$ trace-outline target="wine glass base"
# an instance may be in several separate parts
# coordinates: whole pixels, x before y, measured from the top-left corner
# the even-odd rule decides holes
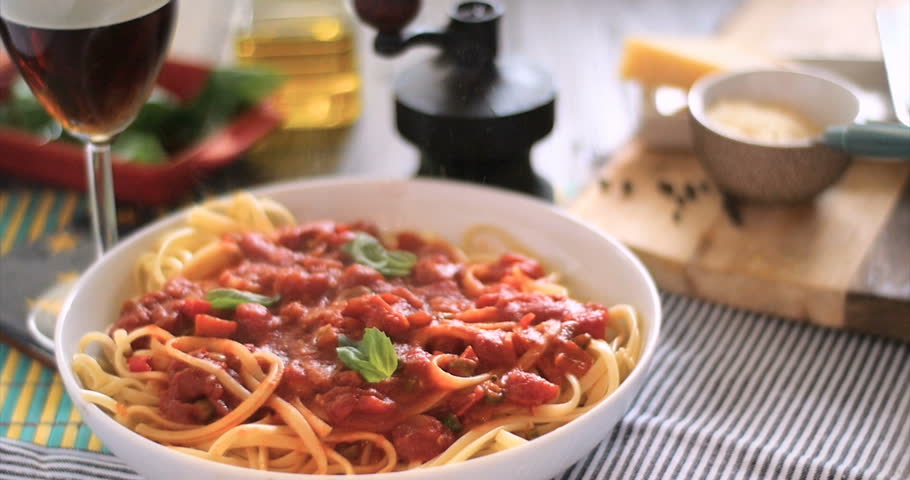
[[[62,281],[54,284],[39,296],[27,314],[26,322],[29,333],[36,343],[51,352],[54,352],[54,332],[59,313],[55,307],[61,306],[75,285],[73,281]]]

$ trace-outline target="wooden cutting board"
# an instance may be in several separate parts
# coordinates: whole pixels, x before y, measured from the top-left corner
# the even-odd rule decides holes
[[[887,162],[861,159],[856,161],[837,184],[810,203],[790,206],[740,205],[735,209],[742,223],[736,224],[717,190],[706,182],[706,175],[691,152],[649,152],[636,140],[620,151],[602,173],[602,182],[593,182],[570,208],[575,214],[619,238],[639,255],[663,289],[743,308],[840,328],[847,328],[910,340],[910,162]],[[687,184],[693,188],[694,200],[687,193]],[[705,192],[699,186],[704,182],[708,188]]]

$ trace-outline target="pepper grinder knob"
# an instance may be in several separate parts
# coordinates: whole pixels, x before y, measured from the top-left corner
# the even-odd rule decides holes
[[[360,19],[380,32],[387,33],[399,32],[416,17],[421,5],[420,0],[354,0],[353,4],[355,11]]]

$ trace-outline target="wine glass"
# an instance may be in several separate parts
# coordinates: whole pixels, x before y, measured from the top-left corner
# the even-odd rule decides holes
[[[117,225],[111,164],[111,141],[131,123],[150,94],[169,45],[176,15],[177,0],[0,0],[0,36],[10,57],[40,103],[67,131],[85,143],[85,160],[93,243],[97,259],[117,241]],[[48,334],[56,320],[54,313],[34,307],[27,317],[28,329],[37,342],[49,350],[54,348]],[[42,300],[61,300],[69,291],[68,285],[58,283],[42,295]]]
[[[96,253],[98,257],[117,241],[117,230],[111,164],[110,144],[114,136],[130,124],[150,94],[169,44],[176,14],[176,0],[3,0],[0,4],[0,36],[11,58],[29,87],[47,111],[70,133],[85,142],[87,178],[92,229]]]

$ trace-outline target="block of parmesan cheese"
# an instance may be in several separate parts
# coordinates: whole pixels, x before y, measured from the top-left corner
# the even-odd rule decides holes
[[[714,71],[773,66],[777,63],[762,54],[744,50],[736,45],[725,43],[715,38],[684,37],[680,38],[662,37],[633,37],[626,38],[620,69],[621,77],[626,80],[634,80],[646,86],[671,86],[687,89],[699,78]]]

